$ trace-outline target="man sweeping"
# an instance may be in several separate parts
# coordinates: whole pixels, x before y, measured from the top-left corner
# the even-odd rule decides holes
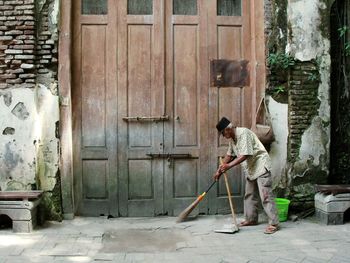
[[[217,130],[227,139],[229,140],[229,145],[228,150],[223,162],[219,167],[214,176],[217,181],[224,172],[239,164],[241,164],[246,175],[246,185],[244,201],[244,211],[245,221],[240,223],[240,227],[258,225],[258,198],[257,193],[259,193],[264,210],[268,217],[269,224],[263,233],[270,234],[275,233],[279,228],[279,220],[272,190],[271,165],[271,160],[265,148],[256,135],[249,129],[241,127],[235,127],[227,118],[223,117],[216,126]]]

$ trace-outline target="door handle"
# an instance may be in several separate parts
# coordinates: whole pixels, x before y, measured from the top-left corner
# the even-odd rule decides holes
[[[160,116],[131,116],[123,117],[122,119],[125,121],[129,121],[146,122],[152,122],[165,121],[169,120],[169,116],[167,115],[164,115]]]

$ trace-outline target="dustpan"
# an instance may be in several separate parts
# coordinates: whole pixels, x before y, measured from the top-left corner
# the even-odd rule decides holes
[[[229,185],[226,172],[224,174],[225,183],[227,191],[230,207],[232,215],[233,222],[232,224],[224,225],[222,229],[214,230],[214,232],[219,233],[223,233],[232,234],[239,231],[239,227],[238,227],[234,210],[233,205],[233,204],[229,187]],[[220,159],[220,164],[224,163],[223,162],[221,156]]]
[[[228,225],[224,225],[222,229],[213,230],[215,231],[213,232],[219,233],[232,234],[239,231],[239,229],[236,225],[232,224],[226,224]]]

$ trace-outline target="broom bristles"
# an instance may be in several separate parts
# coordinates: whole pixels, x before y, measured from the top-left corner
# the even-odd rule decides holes
[[[201,200],[202,199],[198,197],[192,204],[187,207],[184,211],[180,213],[176,222],[178,223],[184,221],[187,217],[199,203]]]

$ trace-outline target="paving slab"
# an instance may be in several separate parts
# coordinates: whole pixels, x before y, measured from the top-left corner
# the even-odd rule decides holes
[[[31,262],[114,262],[129,263],[140,262],[144,263],[153,262],[212,263],[226,262],[243,263],[315,263],[329,262],[334,263],[350,262],[350,222],[340,225],[325,225],[319,222],[313,217],[294,222],[290,221],[281,223],[281,230],[272,235],[267,235],[263,233],[267,224],[263,217],[258,226],[242,227],[239,232],[232,234],[220,234],[213,231],[230,222],[230,215],[219,215],[215,216],[200,216],[190,221],[176,224],[176,217],[136,218],[115,218],[109,219],[102,217],[95,218],[79,217],[61,222],[50,222],[28,234],[13,233],[11,229],[0,229],[0,263]],[[238,220],[243,220],[242,215],[238,215]]]

